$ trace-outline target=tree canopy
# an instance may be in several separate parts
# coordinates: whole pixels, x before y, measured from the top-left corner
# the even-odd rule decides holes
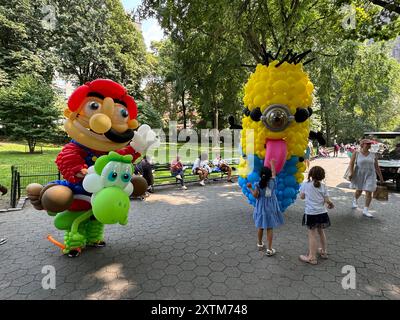
[[[59,124],[58,120],[61,118],[61,111],[56,105],[56,98],[52,88],[41,79],[31,75],[25,75],[18,78],[9,86],[0,88],[0,123],[4,126],[4,130],[7,136],[17,140],[24,140],[28,143],[30,152],[33,154],[37,141],[51,141],[58,132]]]

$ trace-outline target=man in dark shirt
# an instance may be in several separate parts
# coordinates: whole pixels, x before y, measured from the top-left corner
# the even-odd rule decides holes
[[[389,154],[389,158],[392,159],[400,159],[400,143],[398,143],[395,148],[395,149],[390,152]]]
[[[148,187],[148,192],[152,193],[154,192],[153,185],[154,184],[153,167],[150,162],[148,156],[144,156],[142,160],[135,167],[135,174],[139,174],[143,176],[143,178],[147,181]]]

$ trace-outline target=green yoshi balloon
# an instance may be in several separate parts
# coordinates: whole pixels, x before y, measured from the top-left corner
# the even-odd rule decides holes
[[[131,155],[123,156],[114,152],[110,152],[108,155],[100,157],[89,171],[83,182],[83,186],[85,190],[93,194],[91,200],[93,216],[99,221],[104,224],[113,224],[118,223],[122,225],[126,225],[128,221],[128,214],[130,206],[129,196],[133,193],[133,186],[130,181],[132,176],[133,167],[131,163],[132,159]]]

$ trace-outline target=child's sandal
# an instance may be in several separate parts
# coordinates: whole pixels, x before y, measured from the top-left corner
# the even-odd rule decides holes
[[[265,249],[265,245],[262,241],[262,244],[257,243],[257,246],[259,251],[263,251]]]
[[[299,258],[300,261],[311,264],[312,265],[317,265],[318,263],[317,259],[310,259],[308,256],[300,255]]]
[[[267,249],[266,252],[267,257],[268,256],[272,256],[276,254],[276,250],[272,248],[273,249]]]
[[[318,250],[319,256],[323,259],[328,259],[328,254],[321,249],[323,248],[319,248]]]

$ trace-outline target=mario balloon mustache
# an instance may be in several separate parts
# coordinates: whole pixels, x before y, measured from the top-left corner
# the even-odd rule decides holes
[[[64,127],[72,141],[66,144],[58,155],[55,161],[64,180],[56,180],[45,186],[32,184],[27,187],[27,194],[33,206],[39,210],[46,210],[48,214],[55,217],[55,224],[58,229],[66,231],[63,252],[72,256],[77,256],[85,245],[104,246],[103,231],[103,224],[96,219],[94,215],[89,215],[88,221],[79,221],[80,225],[84,225],[91,230],[82,234],[91,234],[91,236],[77,239],[69,239],[71,227],[74,221],[92,209],[91,200],[92,193],[84,188],[82,183],[88,172],[88,168],[94,165],[97,159],[113,151],[122,156],[130,155],[133,162],[150,148],[159,147],[159,140],[153,130],[147,125],[139,126],[137,119],[138,108],[133,97],[129,96],[126,89],[121,85],[111,80],[105,79],[98,79],[78,87],[68,99],[68,106],[64,112],[66,119]],[[146,183],[139,179],[134,179],[135,183]]]

